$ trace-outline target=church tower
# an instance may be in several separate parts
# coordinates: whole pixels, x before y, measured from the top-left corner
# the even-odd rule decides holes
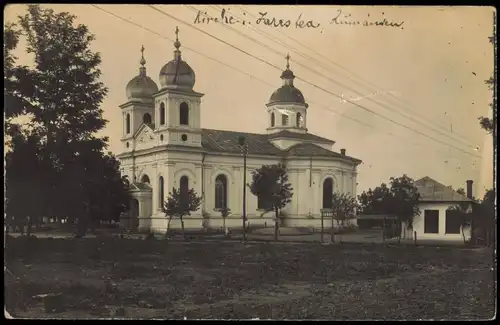
[[[155,130],[158,135],[160,140],[160,144],[166,144],[195,147],[201,147],[200,105],[203,94],[195,92],[193,88],[195,84],[195,74],[193,70],[186,62],[182,60],[180,48],[181,44],[178,37],[179,29],[176,27],[176,40],[174,44],[174,59],[164,65],[160,71],[159,77],[161,89],[158,93],[154,95],[155,115]]]
[[[266,105],[268,114],[269,122],[268,132],[273,133],[285,130],[298,133],[306,133],[307,131],[306,125],[308,104],[305,101],[304,97],[299,89],[296,88],[293,83],[295,77],[293,73],[290,69],[290,56],[287,54],[286,61],[287,59],[286,70],[282,71],[281,78],[283,81],[283,85],[272,94],[269,101]]]
[[[127,102],[120,106],[122,110],[123,131],[122,142],[124,145],[124,151],[132,150],[133,146],[132,143],[133,143],[132,139],[135,133],[143,123],[150,125],[152,125],[154,118],[154,103],[152,97],[158,91],[158,87],[154,81],[146,75],[146,61],[144,57],[144,47],[141,48],[142,56],[140,62],[139,75],[135,77],[127,84],[126,89]]]

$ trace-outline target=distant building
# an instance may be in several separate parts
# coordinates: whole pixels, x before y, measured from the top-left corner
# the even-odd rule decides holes
[[[424,177],[414,182],[420,194],[420,204],[419,206],[421,214],[414,219],[413,226],[410,230],[405,226],[402,227],[402,238],[413,238],[415,231],[417,235],[417,240],[463,240],[460,220],[447,210],[451,207],[461,204],[467,206],[471,212],[473,202],[472,187],[473,181],[468,179],[466,189],[466,196],[457,192],[450,187],[442,184],[429,177]],[[470,240],[471,236],[471,229],[467,225],[464,229],[465,240]]]
[[[355,195],[357,168],[361,161],[346,155],[345,149],[338,153],[331,150],[335,142],[307,132],[307,114],[308,106],[300,90],[293,85],[295,77],[288,64],[281,75],[283,85],[274,92],[265,107],[268,113],[268,127],[265,133],[258,134],[202,128],[200,115],[202,94],[194,90],[195,72],[181,57],[180,44],[178,37],[175,43],[174,58],[162,67],[159,74],[160,87],[146,74],[145,61],[142,57],[138,75],[130,81],[126,87],[127,101],[121,106],[123,121],[123,152],[118,155],[121,165],[121,172],[131,181],[131,192],[134,198],[129,213],[123,216],[122,221],[127,227],[162,231],[166,229],[166,218],[161,206],[172,188],[179,188],[182,192],[192,188],[204,198],[200,210],[184,220],[186,228],[201,228],[203,224],[216,228],[223,225],[218,210],[226,206],[232,210],[226,224],[230,227],[242,227],[243,177],[243,149],[239,144],[239,137],[244,136],[247,149],[247,182],[251,182],[251,172],[265,164],[283,163],[287,166],[294,193],[292,201],[283,211],[286,216],[284,225],[320,227],[320,209],[331,206],[332,192],[346,192]],[[249,224],[272,224],[273,213],[263,214],[261,202],[247,188],[246,211]],[[174,220],[171,227],[180,227],[180,222]],[[225,119],[238,120],[233,116],[220,116]]]

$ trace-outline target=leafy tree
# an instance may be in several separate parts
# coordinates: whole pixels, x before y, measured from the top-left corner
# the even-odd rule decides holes
[[[264,165],[260,168],[253,171],[252,174],[252,183],[249,185],[251,193],[264,201],[266,211],[275,211],[275,231],[274,236],[276,241],[278,237],[279,217],[279,211],[289,203],[290,203],[293,196],[293,189],[289,181],[285,164],[278,163],[280,164],[268,165]]]
[[[189,189],[186,193],[182,193],[181,189],[177,190],[178,189],[173,188],[164,204],[165,214],[168,216],[167,233],[169,229],[171,221],[173,217],[179,218],[181,222],[182,232],[183,238],[185,238],[184,231],[184,224],[183,217],[191,215],[191,212],[197,211],[200,206],[202,201],[202,197],[199,197],[194,189]]]
[[[231,214],[230,209],[224,206],[223,208],[218,210],[220,213],[223,220],[223,227],[225,236],[229,235],[228,234],[228,230],[226,226],[226,221],[227,217]]]
[[[381,186],[376,187],[374,190],[370,189],[367,192],[363,191],[358,197],[360,212],[367,214],[387,214],[389,209],[388,204],[389,200],[391,196],[390,188],[384,183],[382,183]]]
[[[485,193],[482,201],[477,205],[475,205],[476,208],[475,217],[473,221],[474,231],[484,238],[485,244],[489,246],[495,243],[496,218],[495,207],[495,201],[496,197],[495,192],[492,188]]]
[[[458,193],[465,196],[466,194],[465,189],[463,188],[459,188],[455,191]]]
[[[50,9],[44,9],[37,5],[29,5],[26,15],[18,17],[18,25],[10,24],[4,30],[4,69],[7,133],[16,139],[16,145],[11,145],[10,162],[22,161],[25,157],[21,150],[23,139],[30,139],[26,144],[32,152],[36,152],[38,166],[24,167],[22,176],[13,162],[6,166],[7,182],[10,210],[19,215],[26,215],[22,202],[16,198],[16,188],[29,188],[37,193],[30,194],[33,199],[29,202],[37,215],[64,218],[68,216],[78,218],[80,233],[93,218],[113,219],[128,201],[115,159],[103,153],[108,141],[107,137],[99,137],[95,134],[103,128],[107,121],[103,119],[100,106],[107,93],[107,89],[99,80],[101,73],[99,66],[101,62],[100,54],[90,51],[94,35],[90,34],[86,26],[74,24],[75,16],[65,12],[57,13]],[[26,51],[35,57],[32,67],[17,67],[12,51],[17,45],[21,36],[26,39]],[[28,117],[29,123],[25,126],[17,124],[12,120],[18,116]],[[30,186],[22,185],[22,182],[29,182]]]
[[[493,133],[495,124],[493,119],[488,117],[486,117],[482,116],[478,118],[480,126],[489,133]],[[489,90],[494,91],[494,88],[496,84],[496,80],[497,79],[492,76],[487,80],[485,80],[485,84],[488,86]],[[496,110],[496,98],[494,98],[494,102],[490,104],[491,109],[494,111]],[[490,43],[495,44],[496,39],[494,38],[496,37],[490,37],[488,38]],[[496,57],[495,59],[495,67],[496,65]],[[495,75],[496,77],[496,72]]]
[[[332,230],[331,228],[332,243],[334,240],[334,220],[340,221],[342,228],[344,227],[344,221],[351,219],[355,217],[356,210],[359,206],[358,203],[354,197],[347,193],[333,193],[332,200],[332,208],[333,212],[332,217]]]
[[[448,211],[452,212],[450,216],[457,219],[460,225],[461,231],[461,235],[462,233],[464,243],[466,243],[466,240],[464,231],[465,227],[470,226],[472,218],[472,211],[470,208],[470,203],[468,202],[462,202],[455,205],[448,208]]]
[[[398,220],[398,224],[400,227],[404,224],[407,228],[412,228],[414,217],[420,215],[420,210],[418,206],[420,197],[418,190],[416,187],[413,179],[404,174],[403,176],[397,178],[393,177],[390,178],[390,191],[391,195],[389,201],[389,213],[396,216]],[[398,241],[401,237],[401,231],[398,231]]]

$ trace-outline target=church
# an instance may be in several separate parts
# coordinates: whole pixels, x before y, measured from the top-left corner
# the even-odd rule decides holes
[[[230,228],[242,228],[243,197],[246,196],[245,213],[248,226],[274,226],[274,212],[265,212],[260,201],[244,185],[244,172],[247,182],[251,181],[251,172],[263,165],[282,163],[286,165],[293,192],[292,201],[280,212],[281,225],[288,227],[320,227],[321,219],[320,209],[331,207],[331,197],[334,192],[356,194],[357,167],[362,161],[347,155],[345,149],[340,149],[340,153],[333,151],[334,141],[310,133],[307,124],[308,105],[302,93],[294,84],[295,75],[290,69],[288,55],[286,67],[281,75],[282,84],[271,96],[263,108],[268,112],[268,128],[261,133],[250,133],[202,128],[201,114],[203,94],[195,91],[195,72],[181,56],[180,45],[177,28],[173,59],[162,67],[159,73],[159,86],[147,75],[143,47],[138,75],[126,85],[126,102],[120,106],[123,120],[122,151],[117,157],[121,164],[121,173],[129,180],[132,199],[129,212],[123,215],[121,222],[124,227],[142,231],[165,232],[167,225],[167,218],[162,210],[163,203],[172,189],[177,187],[181,192],[193,188],[203,200],[199,210],[184,218],[185,228],[222,228],[224,224],[219,210],[225,206],[232,212],[226,220],[226,226]],[[172,220],[170,228],[180,228],[180,220]]]

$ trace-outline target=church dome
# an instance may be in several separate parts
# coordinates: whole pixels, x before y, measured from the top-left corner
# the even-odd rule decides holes
[[[195,84],[195,75],[194,71],[186,62],[182,60],[180,48],[181,44],[178,39],[178,32],[180,31],[176,27],[176,41],[173,43],[176,49],[174,52],[174,59],[163,66],[160,71],[159,76],[160,84],[162,88],[169,88],[192,89]]]
[[[269,104],[280,103],[296,103],[306,105],[305,99],[301,91],[294,86],[293,81],[295,78],[294,73],[290,70],[289,61],[290,57],[291,56],[287,55],[287,61],[286,70],[282,71],[281,78],[283,81],[283,85],[272,94],[269,100]]]
[[[296,103],[305,104],[305,100],[303,95],[300,90],[296,88],[292,85],[284,85],[276,90],[271,96],[268,103]]]
[[[141,66],[139,70],[139,75],[130,80],[126,87],[126,95],[128,99],[139,99],[150,98],[154,93],[158,92],[158,86],[151,78],[147,76],[146,71],[145,64],[146,62],[143,55],[140,62]],[[144,52],[144,46],[140,51]]]

